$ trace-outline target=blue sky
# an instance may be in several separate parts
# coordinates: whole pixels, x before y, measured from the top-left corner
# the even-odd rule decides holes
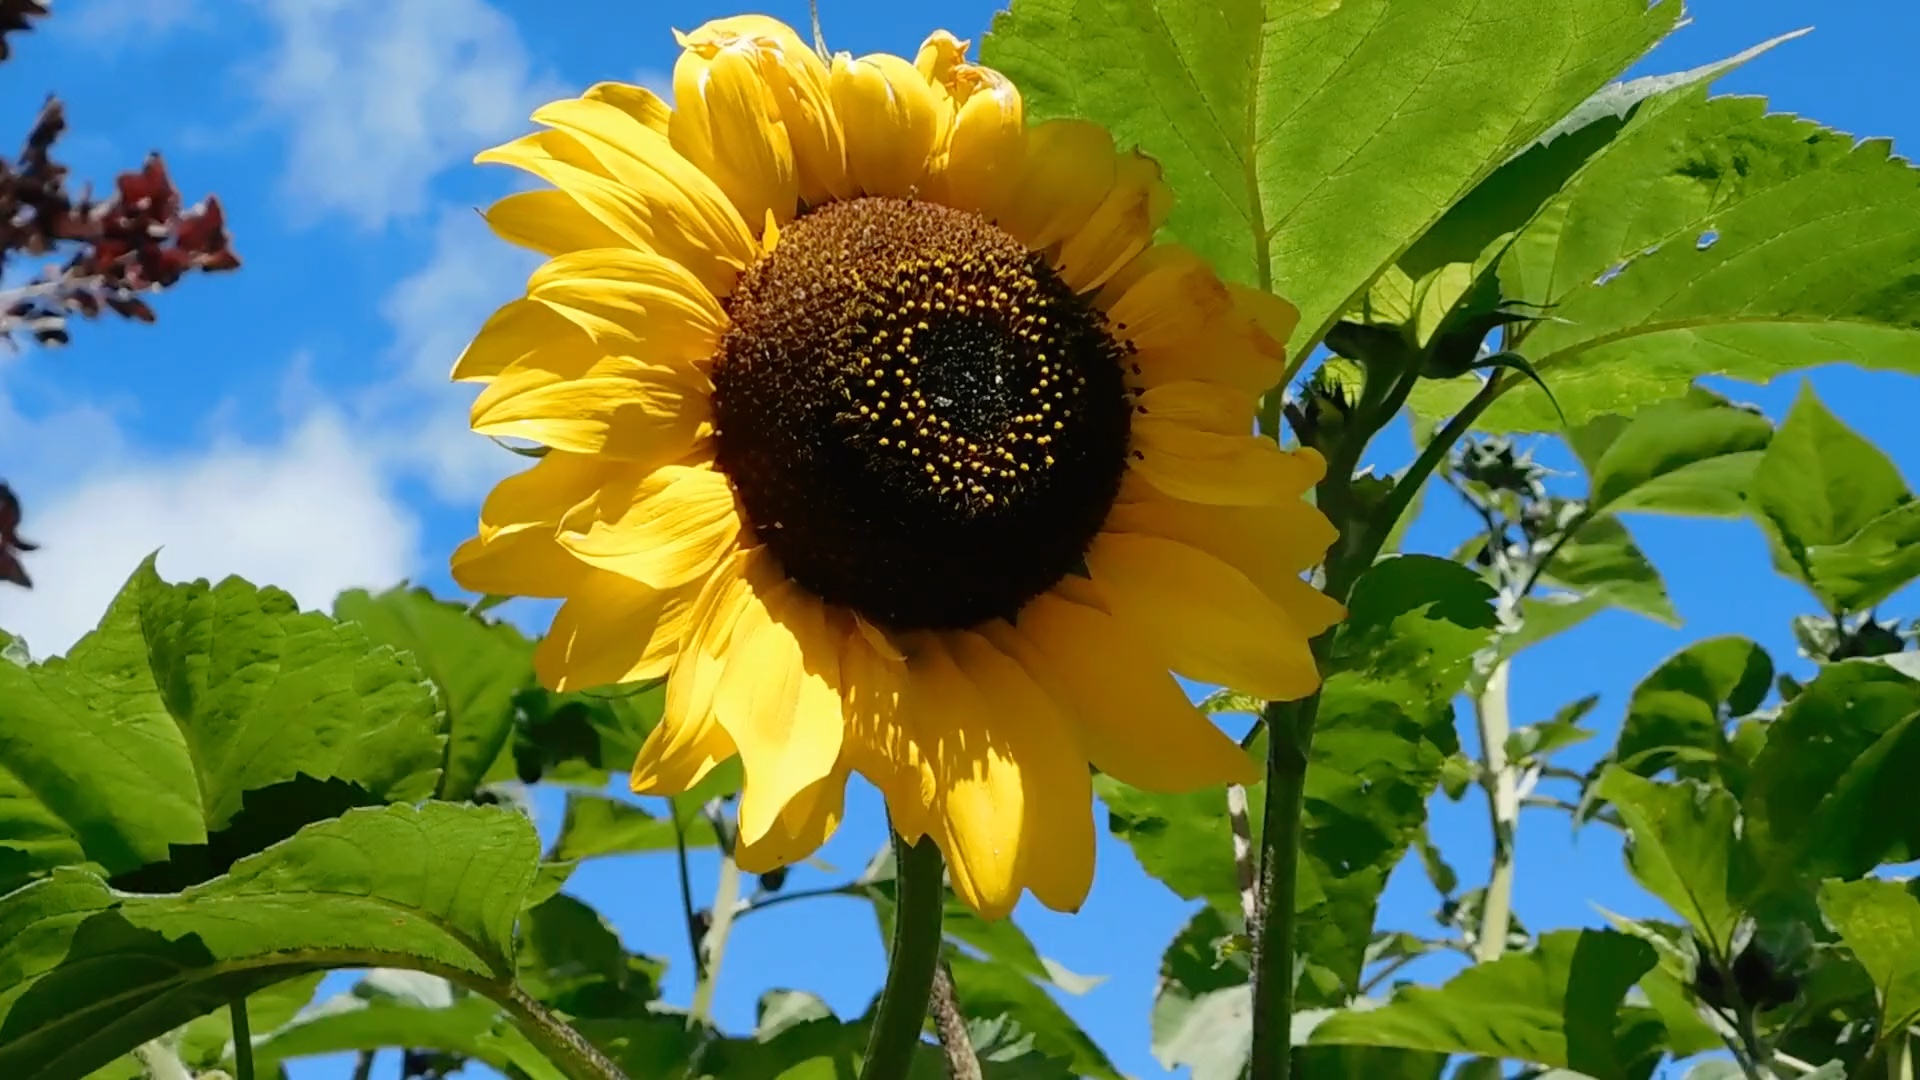
[[[581,0],[542,6],[471,0],[62,0],[58,14],[0,69],[0,131],[23,133],[44,92],[64,95],[75,131],[62,145],[77,174],[102,184],[159,146],[187,197],[218,191],[246,266],[239,274],[192,282],[159,302],[160,326],[82,325],[66,351],[0,358],[0,470],[26,500],[38,591],[0,591],[0,622],[45,653],[61,649],[93,622],[142,555],[164,545],[160,570],[173,579],[241,573],[323,607],[339,589],[412,579],[446,590],[445,554],[468,533],[485,487],[521,463],[464,431],[467,391],[444,383],[451,360],[488,311],[517,292],[531,263],[486,235],[473,209],[512,188],[509,174],[468,164],[472,151],[523,131],[532,106],[606,78],[662,83],[674,55],[670,30],[739,10],[712,4]],[[1676,631],[1626,615],[1607,615],[1526,655],[1514,675],[1515,720],[1527,723],[1590,691],[1603,694],[1598,723],[1616,725],[1630,685],[1667,654],[1704,635],[1747,633],[1794,666],[1788,619],[1812,608],[1797,588],[1773,575],[1757,530],[1743,522],[1636,521],[1641,543],[1667,576],[1686,626]],[[1920,138],[1909,55],[1920,13],[1904,0],[1694,0],[1694,21],[1641,69],[1682,70],[1812,22],[1819,31],[1759,59],[1721,84],[1860,135],[1892,135],[1903,150]],[[1159,953],[1190,911],[1143,875],[1122,845],[1106,840],[1091,901],[1075,918],[1024,905],[1018,917],[1047,953],[1074,970],[1111,978],[1066,1006],[1128,1072],[1164,1076],[1148,1052],[1146,1021]],[[763,989],[812,988],[844,1015],[858,1013],[878,984],[884,957],[867,909],[831,899],[744,920],[729,951],[717,999],[722,1024],[744,1028]],[[1523,823],[1518,911],[1530,928],[1595,922],[1594,903],[1629,913],[1655,910],[1626,880],[1615,843],[1601,830],[1569,838],[1563,820],[1535,815]],[[684,1002],[690,984],[674,876],[665,861],[587,867],[569,887],[610,915],[632,948],[671,958],[670,994]],[[936,24],[978,38],[995,6],[984,0],[946,0],[936,21],[918,4],[823,0],[827,30],[836,49],[910,51]],[[1920,476],[1913,386],[1895,376],[1827,368],[1813,377],[1828,404]],[[1483,875],[1489,842],[1481,803],[1436,804],[1434,831],[1468,883]],[[864,791],[824,857],[851,875],[882,841],[879,805]],[[1385,924],[1423,928],[1435,902],[1416,866],[1398,873],[1382,910]],[[1448,551],[1469,526],[1465,513],[1440,491],[1411,537],[1416,550]],[[1782,416],[1797,382],[1761,387],[1719,387]],[[1403,463],[1404,433],[1383,440],[1381,462]],[[779,2],[770,11],[803,26],[804,3]],[[341,1075],[339,1062],[299,1070],[307,1078]],[[794,888],[835,879],[801,869]],[[696,881],[712,881],[712,860],[698,859]]]

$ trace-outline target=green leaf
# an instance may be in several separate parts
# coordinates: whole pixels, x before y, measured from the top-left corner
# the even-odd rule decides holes
[[[1345,307],[1472,187],[1632,62],[1676,25],[1678,0],[1523,0],[1494,12],[1470,0],[1308,2],[1236,0],[1223,6],[1112,0],[1017,0],[982,45],[983,61],[1015,79],[1031,117],[1081,116],[1107,126],[1122,147],[1136,144],[1159,161],[1179,198],[1168,226],[1173,236],[1207,257],[1230,279],[1270,287],[1299,306],[1303,318],[1291,344],[1304,356]],[[1515,27],[1525,27],[1527,49],[1512,49]]]
[[[1905,280],[1920,252],[1920,236],[1908,227],[1920,211],[1920,187],[1910,164],[1893,156],[1887,140],[1860,140],[1792,116],[1767,113],[1766,102],[1753,98],[1713,98],[1699,83],[1647,102],[1532,215],[1496,265],[1504,297],[1551,306],[1556,319],[1529,327],[1519,346],[1549,383],[1573,422],[1678,396],[1698,377],[1717,373],[1761,383],[1782,372],[1833,362],[1851,362],[1873,369],[1920,372],[1920,296]],[[1543,394],[1524,386],[1504,396],[1478,423],[1486,430],[1553,430],[1554,414]],[[1423,414],[1440,415],[1474,392],[1471,386],[1448,386],[1421,403]]]
[[[1818,876],[1852,876],[1866,872],[1888,855],[1904,860],[1920,850],[1920,818],[1911,811],[1911,781],[1920,763],[1920,682],[1892,666],[1865,659],[1825,666],[1770,726],[1765,744],[1752,766],[1753,779],[1743,798],[1747,832],[1780,873],[1796,869]]]
[[[1438,989],[1414,986],[1399,988],[1388,1004],[1368,1011],[1343,1011],[1327,1018],[1312,1031],[1310,1043],[1379,1046],[1514,1059],[1538,1065],[1573,1069],[1600,1080],[1626,1080],[1630,1065],[1648,1053],[1655,1035],[1643,1010],[1621,1008],[1625,992],[1654,964],[1655,954],[1647,943],[1615,931],[1555,931],[1541,936],[1537,949],[1471,967]]]
[[[270,1076],[289,1059],[397,1047],[444,1052],[470,1058],[508,1075],[523,1075],[532,1080],[564,1080],[564,1076],[509,1022],[500,1009],[483,997],[467,995],[432,1004],[371,989],[365,981],[349,993],[337,995],[286,1025],[269,1028],[254,1017],[255,1026],[269,1032],[255,1041],[255,1074]]]
[[[1704,780],[1722,776],[1721,767],[1735,763],[1727,747],[1726,723],[1756,710],[1769,692],[1774,672],[1770,657],[1759,645],[1743,637],[1725,636],[1700,641],[1669,657],[1635,687],[1612,758],[1624,770],[1650,778],[1671,767],[1680,776]]]
[[[1810,547],[1805,554],[1808,575],[1816,584],[1816,591],[1843,612],[1857,612],[1871,609],[1920,576],[1920,502],[1909,502],[1872,519],[1856,535],[1839,544]]]
[[[81,1076],[141,1043],[231,1000],[309,971],[343,967],[406,966],[498,989],[513,974],[512,933],[523,893],[534,872],[539,843],[527,819],[506,809],[431,803],[361,810],[307,827],[285,842],[236,864],[228,874],[171,896],[139,896],[113,892],[97,874],[67,867],[0,899],[0,1073],[54,1080]]]
[[[1871,977],[1879,997],[1880,1013],[1876,1033],[1880,1041],[1896,1035],[1920,1019],[1920,898],[1915,897],[1912,884],[1880,880],[1848,882],[1828,881],[1821,886],[1819,900],[1822,913]]]
[[[182,1063],[195,1073],[221,1068],[231,1070],[233,1046],[230,1008],[224,1005],[187,1023],[170,1038]],[[323,973],[316,972],[270,986],[248,996],[247,1007],[250,1023],[257,1043],[261,1033],[271,1031],[290,1021],[310,1001]],[[147,1070],[134,1055],[124,1055],[92,1075],[88,1080],[115,1080],[122,1077],[132,1080],[146,1077]]]
[[[597,1011],[584,1011],[561,1006],[561,1000],[577,990],[601,984],[623,985],[629,973],[627,955],[615,930],[591,907],[570,895],[559,894],[525,910],[519,921],[516,958],[516,980],[534,997],[574,1015],[598,1015]],[[652,980],[645,980],[643,997],[656,997]]]
[[[1605,597],[1559,592],[1524,597],[1520,607],[1522,621],[1519,629],[1503,634],[1494,646],[1496,659],[1510,659],[1526,649],[1550,639],[1576,627],[1597,613],[1613,606]]]
[[[821,998],[810,992],[775,989],[762,994],[756,1005],[756,1023],[754,1037],[759,1041],[768,1041],[790,1027],[812,1020],[833,1018],[832,1011]]]
[[[1202,908],[1181,931],[1162,957],[1157,990],[1151,1013],[1151,1046],[1154,1056],[1166,1070],[1190,1067],[1192,1080],[1238,1080],[1251,1052],[1252,1006],[1248,961],[1244,954],[1220,957],[1216,943],[1231,933],[1244,931],[1237,921],[1231,926],[1216,908]]]
[[[1107,1080],[1122,1080],[1120,1075],[1103,1052],[1040,986],[1003,964],[977,960],[948,949],[948,959],[961,1012],[970,1020],[991,1020],[1004,1017],[1019,1027],[1019,1039],[1030,1039],[1031,1046],[1049,1056],[1069,1061],[1075,1075]]]
[[[1886,595],[1878,587],[1898,588],[1906,559],[1892,558],[1877,566],[1861,566],[1861,558],[1884,550],[1920,521],[1913,511],[1901,512],[1914,502],[1897,468],[1887,456],[1827,411],[1807,383],[1756,470],[1752,492],[1753,509],[1776,546],[1776,566],[1806,583],[1830,610],[1853,611]],[[1822,569],[1836,575],[1832,582],[1818,572]],[[1872,525],[1874,536],[1861,537]],[[1859,537],[1863,546],[1850,546]]]
[[[1585,742],[1594,737],[1596,733],[1580,726],[1580,721],[1598,705],[1599,695],[1593,694],[1579,699],[1560,709],[1551,720],[1516,728],[1510,734],[1505,748],[1510,760],[1520,761],[1532,758],[1547,758],[1562,749]]]
[[[1371,681],[1392,684],[1406,693],[1403,702],[1412,703],[1450,697],[1465,685],[1475,653],[1485,646],[1498,622],[1492,607],[1495,591],[1478,575],[1450,560],[1424,555],[1405,555],[1382,560],[1360,577],[1348,602],[1349,614],[1336,643],[1331,670],[1364,673]]]
[[[1612,516],[1602,516],[1588,520],[1569,541],[1562,546],[1540,580],[1648,617],[1671,627],[1681,623],[1658,572],[1633,541],[1625,526]]]
[[[557,842],[547,858],[558,861],[574,861],[606,856],[676,850],[676,828],[673,820],[654,817],[638,804],[598,793],[578,790],[568,792],[564,821]],[[690,814],[684,824],[684,844],[689,848],[713,847],[718,843],[710,821],[698,814]]]
[[[1772,425],[1761,412],[1733,404],[1704,389],[1691,388],[1684,397],[1647,406],[1628,419],[1612,416],[1597,417],[1568,438],[1589,472],[1589,513],[1645,512],[1723,517],[1746,513],[1746,491],[1773,435]]]
[[[1297,1047],[1293,1050],[1293,1076],[1298,1080],[1352,1080],[1359,1077],[1368,1080],[1440,1080],[1449,1058],[1443,1054],[1375,1047],[1328,1045]],[[1455,1072],[1452,1080],[1465,1080],[1460,1072]]]
[[[376,596],[357,589],[339,595],[333,608],[336,618],[358,623],[372,641],[410,652],[435,687],[447,717],[448,738],[437,797],[454,801],[469,798],[506,747],[514,719],[513,694],[532,682],[532,643],[510,624],[483,620],[470,612],[466,605],[437,600],[424,588],[395,588]]]
[[[1635,879],[1683,918],[1723,964],[1729,959],[1734,930],[1741,916],[1743,900],[1753,881],[1754,871],[1734,831],[1737,803],[1724,789],[1704,787],[1691,783],[1659,784],[1616,767],[1608,767],[1593,787],[1595,794],[1613,804],[1629,834],[1627,860]]]
[[[98,627],[61,658],[31,667],[0,663],[0,892],[59,866],[92,865],[114,875],[168,860],[171,845],[204,845],[242,812],[247,793],[306,778],[344,781],[382,800],[409,801],[433,792],[443,745],[430,691],[411,658],[369,644],[361,629],[302,611],[287,593],[229,578],[219,584],[168,585],[158,578],[150,558],[134,573]],[[296,815],[277,836],[319,815],[298,817],[298,807],[282,803],[279,810]]]
[[[658,721],[664,705],[664,682],[637,686],[612,686],[593,690],[557,693],[535,687],[521,691],[514,699],[521,721],[514,731],[511,751],[520,780],[530,783],[540,779],[602,787],[610,774],[628,772],[645,740]],[[695,791],[718,790],[728,782],[737,791],[740,774],[736,762],[728,762],[714,769]],[[698,806],[691,792],[680,801],[690,806]]]

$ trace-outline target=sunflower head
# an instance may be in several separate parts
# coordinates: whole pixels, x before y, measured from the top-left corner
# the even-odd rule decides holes
[[[1092,881],[1090,766],[1152,791],[1254,780],[1253,761],[1193,707],[1171,672],[1276,699],[1304,696],[1319,684],[1307,642],[1343,612],[1300,579],[1335,537],[1326,519],[1301,499],[1325,469],[1314,451],[1286,452],[1253,433],[1256,398],[1281,380],[1294,311],[1272,295],[1223,282],[1187,248],[1154,242],[1171,200],[1155,163],[1079,120],[1027,124],[1017,90],[1000,73],[966,62],[967,43],[939,31],[914,56],[819,57],[785,24],[741,15],[681,34],[672,106],[643,88],[607,83],[535,112],[544,129],[480,156],[531,171],[551,187],[507,196],[487,216],[502,237],[550,256],[521,297],[494,314],[458,362],[454,377],[485,384],[472,410],[477,432],[536,440],[550,452],[486,499],[477,536],[454,554],[455,579],[474,591],[564,600],[536,656],[540,677],[556,689],[668,678],[664,716],[631,769],[636,792],[678,793],[736,754],[744,767],[736,856],[746,870],[769,871],[808,855],[835,830],[851,772],[879,786],[898,833],[939,843],[961,897],[988,917],[1006,914],[1024,889],[1054,909],[1076,909]]]

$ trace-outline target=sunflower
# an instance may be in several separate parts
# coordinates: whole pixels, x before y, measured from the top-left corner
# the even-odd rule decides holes
[[[1301,497],[1325,472],[1322,458],[1255,437],[1256,398],[1283,378],[1294,309],[1267,293],[1222,282],[1193,251],[1153,240],[1171,205],[1157,164],[1084,121],[1025,122],[1020,94],[999,72],[965,62],[967,43],[940,31],[916,55],[821,58],[780,21],[741,15],[681,35],[672,106],[644,88],[606,82],[533,114],[544,129],[478,156],[528,171],[552,186],[506,196],[486,216],[501,237],[549,256],[520,298],[493,314],[458,362],[453,377],[485,384],[471,411],[476,432],[542,443],[546,455],[486,498],[477,535],[453,555],[454,579],[475,592],[563,599],[535,658],[540,678],[558,690],[668,677],[663,716],[630,771],[636,793],[677,794],[737,753],[744,769],[735,858],[757,872],[805,858],[835,831],[853,771],[881,789],[897,833],[938,842],[957,894],[986,917],[1006,915],[1024,889],[1055,910],[1076,910],[1089,890],[1095,855],[1089,765],[1145,790],[1178,791],[1257,779],[1253,761],[1193,706],[1170,672],[1275,699],[1301,698],[1319,685],[1307,640],[1344,613],[1300,578],[1335,538],[1330,522]]]

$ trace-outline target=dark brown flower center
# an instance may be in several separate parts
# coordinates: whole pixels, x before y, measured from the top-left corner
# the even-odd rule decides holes
[[[1127,457],[1130,406],[1121,371],[1123,352],[1098,309],[1070,289],[1039,256],[979,216],[938,205],[885,198],[864,198],[824,205],[789,224],[772,253],[746,272],[727,304],[732,323],[713,373],[720,464],[733,480],[753,526],[793,579],[817,595],[895,630],[962,628],[1016,612],[1078,566],[1116,497]]]

